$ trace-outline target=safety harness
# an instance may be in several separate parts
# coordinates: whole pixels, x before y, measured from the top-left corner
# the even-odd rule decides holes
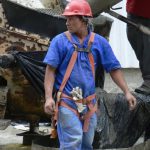
[[[67,98],[69,100],[74,101],[72,97],[67,95],[64,92],[63,94],[63,90],[69,78],[75,63],[77,58],[78,52],[79,51],[83,51],[82,49],[80,49],[73,43],[71,38],[72,38],[70,33],[68,32],[70,31],[65,31],[67,32],[64,32],[69,41],[72,43],[75,48],[74,52],[73,53],[69,63],[67,69],[60,87],[58,92],[57,95],[56,108],[55,113],[54,120],[57,120],[58,116],[58,108],[59,106],[63,106],[74,112],[80,119],[84,120],[83,131],[83,132],[87,132],[88,131],[89,123],[91,116],[95,113],[97,109],[97,105],[92,103],[92,100],[95,99],[95,93],[89,96],[77,101],[78,103],[82,103],[87,105],[88,109],[88,110],[81,118],[79,112],[75,109],[74,109],[67,104],[63,101],[60,99],[65,98]],[[91,34],[88,43],[88,47],[85,51],[85,48],[84,51],[84,52],[88,52],[88,56],[91,67],[92,73],[93,73],[93,77],[95,80],[95,75],[94,60],[93,56],[91,52],[91,47],[94,40],[95,33],[91,32]]]

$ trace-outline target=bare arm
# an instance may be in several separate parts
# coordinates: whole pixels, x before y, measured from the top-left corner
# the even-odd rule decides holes
[[[54,68],[49,65],[47,65],[45,75],[44,83],[45,93],[45,97],[46,101],[45,104],[44,109],[47,114],[52,114],[54,111],[55,107],[55,103],[52,96],[52,94],[55,78],[55,68]]]
[[[118,70],[114,70],[110,72],[111,77],[113,80],[121,89],[125,94],[129,92],[129,90],[124,78],[122,73],[120,69],[116,69]]]
[[[116,69],[118,70],[114,70],[110,72],[110,74],[113,80],[121,89],[124,93],[126,97],[128,102],[129,102],[130,109],[134,109],[134,108],[136,105],[136,101],[135,97],[131,94],[127,85],[124,78],[122,73],[120,69]]]

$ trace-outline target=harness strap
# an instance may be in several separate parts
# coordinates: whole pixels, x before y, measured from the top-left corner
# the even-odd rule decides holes
[[[94,104],[90,103],[92,102],[90,101],[94,99],[96,95],[95,94],[91,94],[93,95],[90,95],[87,97],[81,100],[77,100],[78,104],[79,103],[87,104],[90,111],[91,109],[92,111],[93,105]],[[58,116],[58,107],[61,103],[61,101],[56,101],[56,105],[54,117],[54,120],[57,120]],[[66,93],[61,93],[61,98],[66,98],[70,100],[74,100],[73,99],[72,97],[65,94]]]
[[[74,51],[71,58],[69,63],[65,74],[61,85],[59,89],[59,91],[61,91],[62,92],[65,86],[67,81],[68,81],[68,77],[69,78],[75,63],[77,58],[77,53],[78,55],[77,51]]]
[[[95,34],[96,33],[91,32],[91,33],[88,43],[88,49],[91,49],[92,44],[94,40]],[[75,45],[72,41],[72,37],[69,31],[65,31],[67,32],[64,32],[69,41],[74,45]]]
[[[88,53],[88,55],[91,67],[94,79],[95,79],[95,73],[94,60],[92,53],[90,53],[92,52]],[[90,38],[88,42],[88,49],[91,49],[92,44],[94,40],[95,34],[96,33],[91,32],[91,34]]]
[[[92,100],[94,99],[96,95],[94,94],[91,95],[81,100],[77,100],[77,103],[89,104],[91,101]],[[73,99],[72,97],[67,95],[64,93],[62,93],[61,95],[61,99],[62,97],[65,98],[66,98],[70,100],[74,100]]]
[[[92,53],[88,53],[88,55],[91,67],[94,79],[95,79],[95,73],[94,60]]]
[[[72,108],[67,104],[63,101],[60,101],[59,106],[63,106],[67,108],[73,112],[79,117],[79,115],[78,111]]]
[[[89,110],[84,116],[84,122],[83,131],[85,132],[89,131],[88,130],[90,119],[92,116],[97,110],[97,104],[95,104],[95,105],[91,107],[93,108]],[[90,104],[91,104],[91,103],[90,102]],[[89,106],[88,105],[88,107],[89,107]]]
[[[95,34],[94,32],[91,32],[91,34],[90,38],[88,42],[88,49],[91,49],[92,44],[94,40]]]
[[[75,49],[75,51],[73,53],[68,66],[65,74],[61,85],[59,89],[60,92],[62,92],[69,78],[73,68],[76,61],[77,57],[78,54],[76,50],[77,48],[77,46],[76,45],[72,43],[74,45]],[[88,56],[90,63],[93,75],[94,79],[95,78],[95,74],[94,59],[92,53],[90,53],[92,52],[88,53]],[[91,48],[91,46],[94,40],[95,33],[91,32],[91,35],[88,42],[88,48]],[[67,32],[64,32],[70,42],[72,42],[71,33],[70,35],[69,31],[65,31]]]
[[[91,101],[95,98],[95,94],[91,95],[86,98],[88,101],[87,103],[86,103],[89,109],[84,116],[83,115],[81,119],[80,116],[79,112],[75,109],[74,109],[67,104],[63,101],[57,102],[58,106],[63,106],[67,108],[73,112],[82,120],[84,120],[83,128],[83,132],[87,132],[88,130],[90,119],[92,116],[97,110],[97,104],[93,105]],[[73,98],[63,93],[62,92],[61,98],[67,98],[69,100],[74,101]],[[80,102],[82,103],[81,100]]]
[[[63,93],[62,93],[65,86],[69,78],[75,63],[78,55],[77,46],[73,43],[72,42],[71,35],[68,30],[67,32],[66,30],[65,34],[70,42],[74,45],[75,49],[75,50],[72,55],[65,74],[61,85],[58,92],[59,96],[57,98],[56,107],[54,117],[55,120],[57,120],[58,114],[58,108],[59,106],[63,106],[69,109],[74,112],[78,117],[79,115],[78,111],[74,109],[69,106],[64,102],[62,101],[57,100],[61,98],[66,98],[70,100],[73,100],[72,97],[69,96]],[[84,117],[84,122],[83,131],[86,132],[87,132],[89,124],[89,121],[92,115],[97,109],[96,105],[94,105],[90,102],[95,98],[95,94],[93,94],[83,99],[78,101],[79,102],[86,103],[89,109],[89,110]],[[94,59],[92,54],[89,50],[88,56],[92,72],[94,79],[95,77],[95,72],[94,63]],[[92,32],[88,42],[88,49],[90,50],[91,48],[91,46],[94,40],[95,33]]]

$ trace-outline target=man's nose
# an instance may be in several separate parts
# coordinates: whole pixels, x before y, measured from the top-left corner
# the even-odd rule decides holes
[[[67,18],[66,23],[66,25],[69,25],[69,20]]]

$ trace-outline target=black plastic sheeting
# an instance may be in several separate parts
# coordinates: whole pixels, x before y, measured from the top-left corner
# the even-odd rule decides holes
[[[27,79],[31,82],[34,87],[38,92],[42,96],[44,96],[44,89],[43,85],[45,69],[46,65],[43,62],[44,56],[45,56],[47,52],[46,51],[42,51],[26,52],[22,52],[14,51],[13,54],[17,61],[17,62],[22,70]],[[99,65],[96,71],[95,79],[96,81],[96,87],[100,87],[103,88],[104,84],[104,78],[105,80],[104,74],[104,70],[102,66],[103,65]],[[102,73],[99,73],[100,72]]]
[[[60,12],[52,9],[51,10],[43,9],[33,9],[29,8],[17,3],[10,0],[2,0],[2,4],[4,11],[4,13],[8,22],[9,25],[17,28],[22,29],[26,31],[38,34],[41,36],[48,37],[51,39],[55,36],[67,30],[66,23],[66,19],[60,15]],[[109,35],[112,23],[113,20],[110,18],[105,16],[99,15],[99,16],[95,18],[94,17],[92,21],[94,26],[94,32],[99,34],[105,37],[109,37]],[[62,0],[61,3],[64,3]]]
[[[30,52],[19,52],[15,51],[14,53],[13,51],[13,54],[23,73],[28,80],[31,84],[42,97],[44,97],[44,83],[43,85],[45,71],[46,65],[42,62],[45,55],[46,55],[46,51],[40,51],[36,52],[38,51]]]
[[[17,3],[7,0],[2,0],[2,5],[4,9],[5,15],[8,21],[9,25],[22,29],[26,31],[38,34],[42,35],[40,36],[48,37],[51,39],[58,34],[63,32],[67,30],[66,25],[66,20],[60,16],[55,16],[51,14],[46,14],[37,10],[36,10],[20,5]]]
[[[100,83],[100,78],[97,82],[97,79],[96,82],[100,84],[97,84],[96,93],[99,106],[98,113],[97,111],[98,117],[98,122],[97,129],[95,133],[95,137],[94,142],[93,144],[94,148],[123,148],[132,146],[142,134],[145,130],[145,129],[150,123],[150,96],[146,96],[142,94],[138,93],[133,93],[137,99],[138,103],[135,109],[132,111],[129,110],[128,104],[125,98],[124,94],[120,93],[114,94],[105,92],[105,91],[98,87],[103,84],[104,80]],[[44,96],[44,89],[43,84],[45,69],[46,65],[42,62],[46,52],[43,52],[37,51],[35,52],[16,52],[13,54],[16,59],[16,60],[23,72],[23,73],[37,91],[41,96]]]
[[[132,111],[129,110],[128,104],[123,93],[118,93],[116,94],[112,93],[108,93],[105,91],[99,88],[97,88],[97,92],[96,93],[99,105],[99,108],[100,112],[98,112],[98,122],[96,134],[94,144],[97,148],[126,148],[132,146],[138,139],[143,133],[145,131],[146,127],[150,125],[150,96],[146,96],[142,94],[138,93],[133,93],[137,100],[137,104],[136,108]]]

